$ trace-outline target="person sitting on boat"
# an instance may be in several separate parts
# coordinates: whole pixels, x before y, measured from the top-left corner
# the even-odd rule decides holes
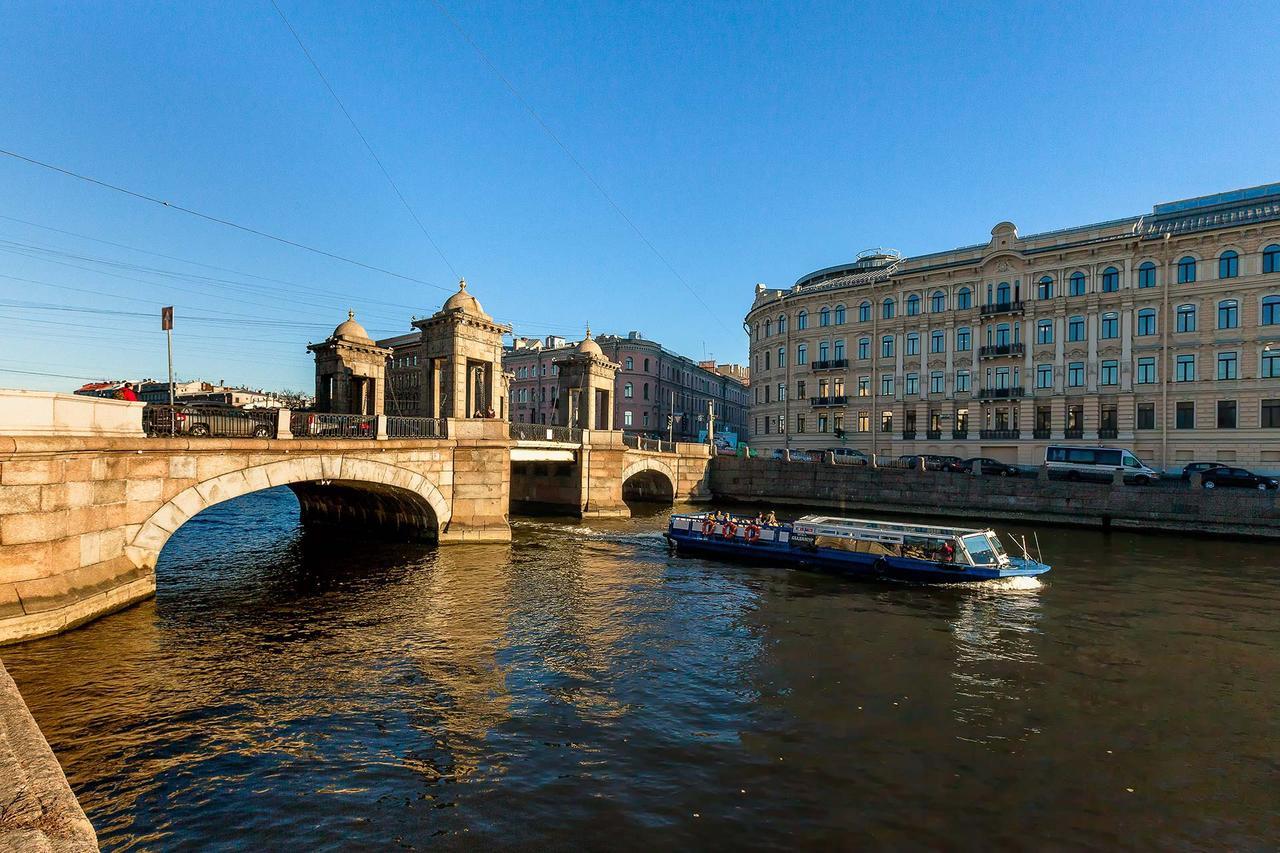
[[[940,561],[946,563],[953,562],[955,557],[955,550],[950,541],[944,540],[940,549],[939,556]]]
[[[771,510],[763,523],[768,526],[777,526],[779,523],[777,518],[775,512]]]

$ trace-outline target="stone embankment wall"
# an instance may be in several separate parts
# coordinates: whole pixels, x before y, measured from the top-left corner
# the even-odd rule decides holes
[[[1207,490],[1174,485],[1141,486],[1067,482],[1026,477],[1009,478],[891,468],[717,457],[712,464],[711,487],[715,499],[830,508],[846,511],[872,511],[965,518],[978,522],[994,519],[1038,521],[1079,526],[1191,532],[1280,538],[1280,497],[1277,492],[1240,489]]]
[[[61,768],[27,708],[12,679],[0,663],[0,853],[54,851],[58,853],[75,853],[98,850],[96,834],[73,793]]]

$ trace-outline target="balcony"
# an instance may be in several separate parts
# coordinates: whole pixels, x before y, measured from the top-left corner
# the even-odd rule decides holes
[[[905,441],[912,441],[916,439],[917,432],[913,431],[904,431],[902,434],[902,439]]]
[[[951,436],[953,440],[967,440],[969,436],[967,429],[962,429],[960,430],[952,430]]]
[[[1020,438],[1020,429],[999,429],[989,430],[985,429],[980,431],[980,439],[985,440],[993,439],[998,440],[1016,439]]]
[[[1118,438],[1118,428],[1108,428],[1103,427],[1098,430],[1098,439],[1114,439]]]
[[[1006,356],[1023,356],[1025,352],[1025,345],[1022,343],[1006,343],[1002,344],[985,345],[980,347],[980,358],[992,358]]]
[[[848,400],[848,395],[841,395],[837,396],[830,396],[810,397],[809,401],[812,407],[820,407],[843,406],[847,404]]]
[[[811,370],[817,371],[843,369],[847,368],[849,363],[848,359],[842,358],[831,360],[819,360],[811,362]]]
[[[940,440],[942,435],[941,430],[927,430],[926,433],[926,440]]]
[[[1038,428],[1033,431],[1033,438],[1041,440],[1049,439],[1051,435],[1051,430],[1047,428],[1042,429]]]
[[[1069,439],[1083,439],[1083,428],[1067,428],[1064,432],[1064,438]]]
[[[1000,302],[982,306],[980,312],[983,317],[1001,314],[1022,314],[1024,311],[1024,303],[1021,299],[1016,301]]]
[[[1004,388],[982,389],[979,393],[979,398],[983,400],[991,400],[1021,398],[1025,395],[1025,390],[1022,386]]]

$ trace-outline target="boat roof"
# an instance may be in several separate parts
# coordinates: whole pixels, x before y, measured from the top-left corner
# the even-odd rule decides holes
[[[856,533],[869,532],[892,536],[900,536],[907,535],[946,538],[991,532],[987,529],[931,525],[812,515],[801,517],[793,523],[793,527],[822,527],[826,531],[837,533]]]

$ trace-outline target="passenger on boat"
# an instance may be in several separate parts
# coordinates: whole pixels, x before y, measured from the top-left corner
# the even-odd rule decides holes
[[[955,557],[955,549],[949,541],[944,540],[940,549],[939,558],[941,562],[950,563],[954,561]]]
[[[778,521],[775,512],[771,510],[768,515],[764,522],[765,525],[772,526],[777,526],[779,522]]]

